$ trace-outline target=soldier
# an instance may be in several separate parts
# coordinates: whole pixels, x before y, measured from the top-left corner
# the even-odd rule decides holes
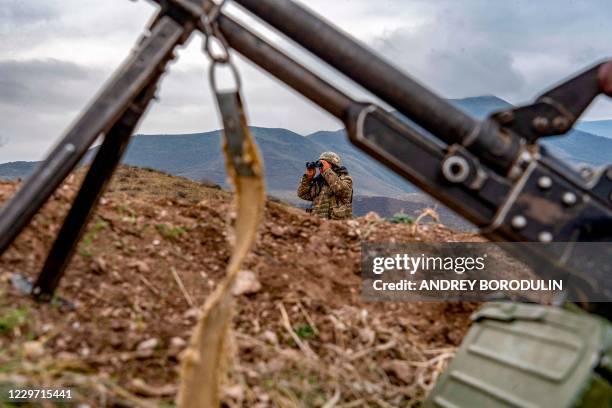
[[[353,196],[352,179],[349,175],[347,169],[341,165],[340,157],[335,152],[325,152],[320,155],[319,160],[316,164],[319,169],[319,174],[315,176],[316,172],[315,166],[310,167],[307,165],[306,173],[302,177],[297,192],[298,197],[308,201],[312,201],[312,207],[308,211],[315,215],[323,218],[337,220],[352,218],[352,200]]]

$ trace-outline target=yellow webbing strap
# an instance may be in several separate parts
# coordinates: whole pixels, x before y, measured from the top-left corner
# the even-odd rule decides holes
[[[265,193],[262,160],[254,140],[248,128],[239,93],[235,92],[217,92],[217,99],[224,126],[223,148],[229,177],[235,188],[234,202],[237,214],[234,229],[235,240],[226,275],[203,305],[202,314],[192,335],[189,346],[182,356],[181,381],[177,403],[180,408],[198,408],[219,407],[221,384],[225,381],[231,335],[230,330],[234,305],[234,301],[231,290],[244,258],[254,242],[265,204]]]

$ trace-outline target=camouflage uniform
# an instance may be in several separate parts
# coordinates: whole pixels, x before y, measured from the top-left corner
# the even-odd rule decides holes
[[[316,215],[322,218],[337,220],[344,219],[352,218],[352,197],[353,193],[352,184],[352,178],[348,175],[348,171],[343,167],[337,166],[340,162],[339,157],[335,155],[337,159],[332,161],[325,155],[331,152],[321,154],[321,158],[327,160],[336,166],[313,178],[303,175],[299,184],[297,192],[298,197],[305,200],[313,202],[312,207],[312,214]]]

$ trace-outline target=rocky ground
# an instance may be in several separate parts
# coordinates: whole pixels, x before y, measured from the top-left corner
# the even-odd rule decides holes
[[[0,260],[0,384],[72,387],[78,400],[90,406],[172,406],[177,389],[179,360],[198,315],[198,308],[222,278],[230,252],[227,242],[227,227],[232,218],[231,193],[153,171],[124,167],[115,176],[87,230],[57,293],[74,305],[73,309],[60,304],[38,304],[20,294],[10,283],[15,273],[35,278],[83,175],[72,175]],[[360,295],[360,246],[362,242],[469,241],[480,239],[470,233],[458,233],[431,222],[414,225],[389,223],[373,214],[350,221],[321,221],[282,203],[268,202],[258,243],[245,263],[234,326],[236,356],[225,392],[226,406],[271,407],[317,407],[403,406],[418,405],[451,357],[469,326],[469,315],[477,305],[469,303],[416,303],[364,302]],[[0,204],[8,199],[19,185],[0,181]]]

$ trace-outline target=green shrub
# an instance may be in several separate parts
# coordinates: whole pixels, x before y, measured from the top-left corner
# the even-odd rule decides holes
[[[414,218],[402,212],[401,212],[394,214],[390,219],[391,223],[404,224],[413,224],[414,222]]]
[[[175,226],[168,224],[156,224],[156,228],[161,235],[165,238],[169,240],[176,240],[187,231],[179,226]]]
[[[28,315],[26,310],[21,308],[16,308],[14,309],[10,309],[4,312],[0,317],[0,333],[2,334],[11,332],[17,327],[24,325],[28,319]]]
[[[316,335],[315,330],[309,325],[304,324],[306,325],[301,325],[294,328],[295,333],[297,334],[300,339],[308,340],[312,339],[317,336]]]

